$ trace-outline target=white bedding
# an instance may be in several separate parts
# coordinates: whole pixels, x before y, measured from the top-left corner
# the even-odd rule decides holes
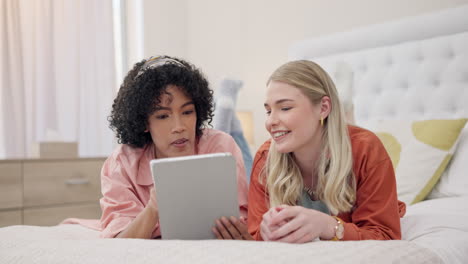
[[[408,207],[407,214],[402,220],[402,229],[403,239],[411,241],[419,245],[429,248],[440,256],[445,263],[468,263],[468,196],[463,197],[456,197],[440,198],[421,202]]]
[[[427,200],[408,207],[406,215],[401,221],[403,241],[371,241],[329,242],[322,241],[299,245],[269,242],[219,241],[215,240],[193,241],[184,241],[174,240],[170,241],[131,239],[99,239],[99,232],[76,225],[62,225],[50,227],[26,226],[13,226],[0,228],[0,263],[142,263],[160,261],[167,263],[189,262],[194,263],[286,263],[305,262],[311,260],[317,263],[332,263],[336,262],[361,263],[466,263],[468,258],[468,201],[468,196]]]
[[[51,227],[23,226],[13,226],[0,228],[0,263],[137,263],[254,263],[305,263],[309,262],[322,263],[442,263],[441,259],[430,250],[410,241],[371,241],[349,242],[327,242],[321,241],[298,245],[273,242],[256,242],[234,241],[204,240],[200,241],[121,239],[98,239],[98,232],[75,225],[63,225]]]
[[[408,207],[406,216],[401,220],[403,241],[374,241],[328,242],[322,241],[299,245],[269,242],[220,241],[213,240],[195,241],[184,241],[174,240],[170,241],[131,239],[99,239],[99,232],[76,225],[62,225],[50,227],[26,226],[13,226],[0,228],[0,263],[143,263],[161,261],[168,263],[190,262],[195,263],[286,263],[305,262],[311,260],[317,263],[332,263],[336,262],[357,263],[466,263],[468,259],[468,202],[468,196],[427,200]]]

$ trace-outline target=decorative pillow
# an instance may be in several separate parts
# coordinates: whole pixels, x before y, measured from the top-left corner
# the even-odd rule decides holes
[[[458,196],[468,196],[468,167],[467,163],[468,159],[468,125],[466,125],[460,134],[458,145],[453,157],[448,167],[442,176],[439,182],[432,191],[428,198],[429,199]]]
[[[458,119],[456,120],[438,120],[416,121],[404,121],[390,120],[377,122],[376,126],[372,129],[382,141],[392,161],[396,174],[398,198],[408,204],[413,204],[423,200],[431,191],[438,181],[452,157],[457,144],[460,133],[468,119]]]

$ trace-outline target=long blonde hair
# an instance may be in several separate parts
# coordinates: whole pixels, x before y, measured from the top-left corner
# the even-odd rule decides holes
[[[356,196],[356,185],[354,175],[352,170],[353,162],[351,145],[347,126],[344,120],[344,113],[334,84],[329,75],[316,63],[305,60],[287,62],[274,72],[267,82],[276,81],[287,83],[300,89],[302,93],[308,97],[313,105],[318,104],[325,95],[331,99],[331,111],[324,121],[321,142],[321,153],[315,167],[318,178],[316,186],[316,196],[327,205],[331,213],[335,215],[341,212],[347,212],[351,210],[354,204]],[[275,144],[272,140],[266,163],[266,184],[269,192],[270,206],[273,207],[281,204],[296,205],[301,195],[304,185],[300,170],[291,153],[280,153],[276,151]],[[320,122],[317,120],[310,120],[310,122]]]

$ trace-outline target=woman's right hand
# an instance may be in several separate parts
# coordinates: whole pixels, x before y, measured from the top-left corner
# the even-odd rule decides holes
[[[151,211],[151,213],[157,216],[157,219],[159,219],[159,213],[157,204],[156,199],[156,192],[155,188],[152,188],[150,192],[150,198],[146,207],[146,209]]]
[[[262,221],[260,225],[260,234],[263,240],[266,241],[271,241],[272,239],[272,233],[286,223],[288,222],[284,221],[278,224],[273,225],[271,224],[272,220],[283,208],[279,206],[278,207],[274,207],[269,209],[263,216]]]
[[[118,234],[117,237],[122,238],[151,238],[156,225],[159,220],[159,214],[158,207],[156,201],[156,192],[154,186],[150,192],[150,199],[145,207],[130,224],[126,229]]]

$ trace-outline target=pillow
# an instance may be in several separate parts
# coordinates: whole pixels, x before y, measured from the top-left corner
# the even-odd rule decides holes
[[[444,173],[441,178],[439,182],[432,191],[428,198],[430,199],[446,197],[461,196],[468,196],[468,126],[467,124],[462,131],[460,135],[458,145],[454,155],[449,165]]]
[[[456,120],[437,120],[415,121],[404,121],[390,120],[377,122],[373,130],[382,141],[392,161],[395,170],[397,185],[398,198],[402,201],[409,205],[424,200],[434,187],[444,171],[452,157],[457,144],[460,133],[468,119],[458,119]]]

